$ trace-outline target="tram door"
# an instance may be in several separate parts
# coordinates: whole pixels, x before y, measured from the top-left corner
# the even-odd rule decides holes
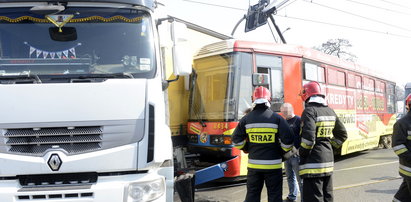
[[[281,57],[265,54],[256,54],[256,61],[257,73],[261,73],[268,74],[270,78],[270,83],[266,86],[271,92],[272,96],[271,107],[274,112],[279,112],[281,106],[284,102],[284,89],[282,69],[282,61]]]

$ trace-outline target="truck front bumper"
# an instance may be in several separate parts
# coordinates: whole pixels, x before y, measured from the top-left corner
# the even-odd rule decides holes
[[[86,186],[51,186],[47,188],[37,188],[33,187],[29,189],[22,189],[18,180],[0,180],[0,202],[25,202],[29,201],[42,202],[116,202],[128,202],[126,198],[129,198],[128,189],[130,184],[151,181],[158,179],[162,179],[165,177],[154,173],[146,173],[142,174],[134,174],[111,176],[99,176],[97,182]],[[166,201],[173,193],[173,179],[165,179],[165,189],[163,194],[154,201]]]

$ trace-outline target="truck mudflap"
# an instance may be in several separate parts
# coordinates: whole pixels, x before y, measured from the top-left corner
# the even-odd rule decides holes
[[[236,156],[231,159],[227,161],[211,166],[202,169],[195,172],[195,183],[193,184],[197,185],[211,181],[217,179],[224,177],[228,172],[232,172],[230,168],[230,167],[234,162],[239,161],[240,157]]]

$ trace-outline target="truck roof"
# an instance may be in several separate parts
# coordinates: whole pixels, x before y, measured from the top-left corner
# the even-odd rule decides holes
[[[40,2],[59,2],[63,3],[68,2],[86,2],[105,3],[120,3],[124,4],[141,5],[149,8],[152,9],[154,8],[154,1],[152,0],[0,0],[0,3],[21,3]]]

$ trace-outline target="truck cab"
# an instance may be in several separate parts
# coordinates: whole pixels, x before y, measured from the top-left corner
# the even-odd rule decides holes
[[[0,94],[3,99],[0,109],[2,113],[0,120],[0,160],[3,164],[0,168],[0,201],[110,201],[173,201],[173,162],[170,130],[166,123],[162,53],[157,26],[162,22],[156,15],[157,3],[151,0],[57,0],[0,0]],[[183,75],[189,73],[191,67],[177,68],[177,74]],[[176,53],[176,57],[183,57]]]

